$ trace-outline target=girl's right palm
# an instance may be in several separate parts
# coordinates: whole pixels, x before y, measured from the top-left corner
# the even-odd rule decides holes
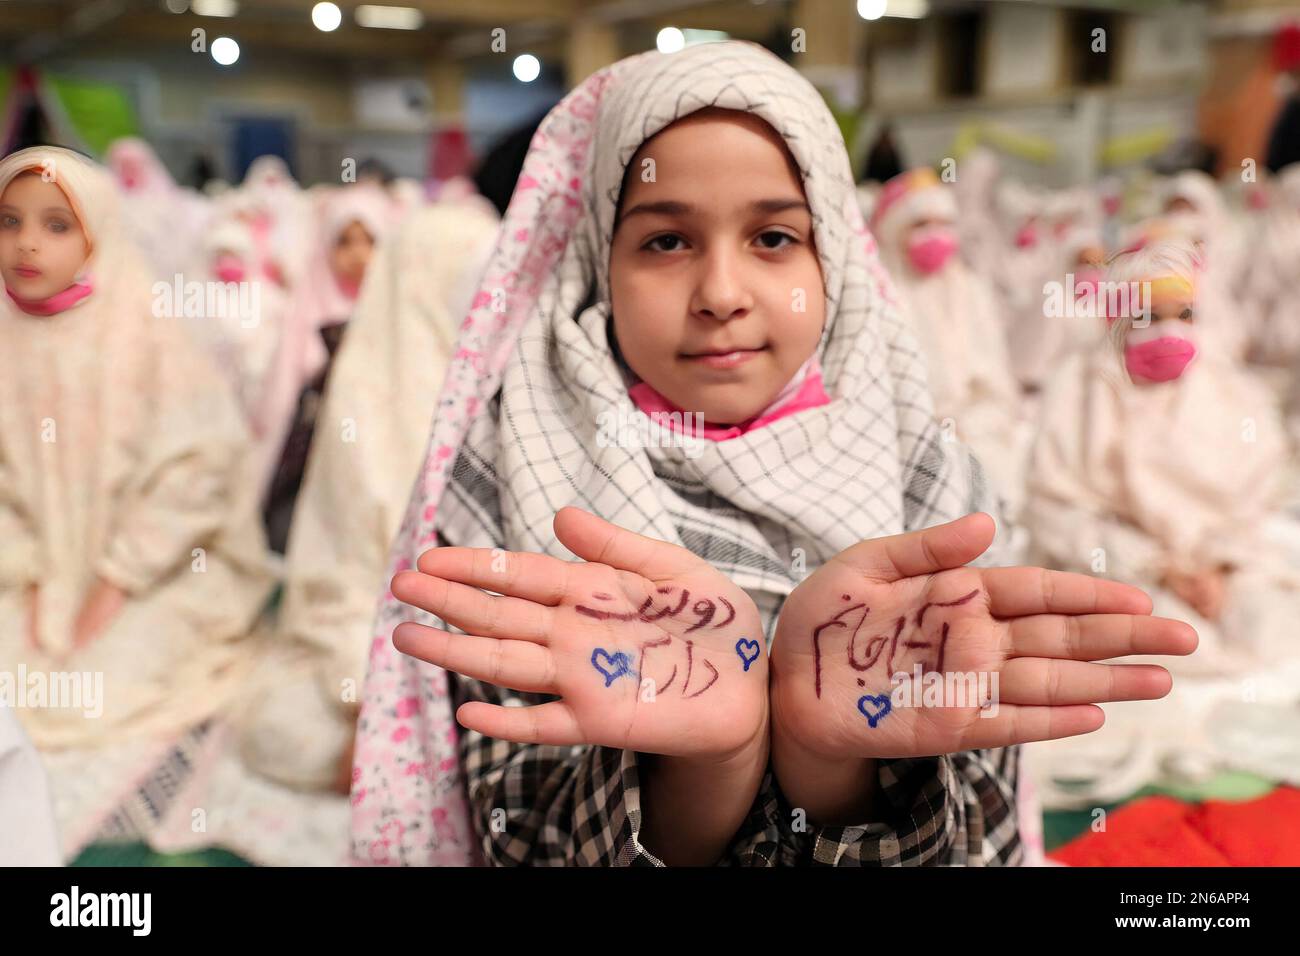
[[[459,722],[488,736],[521,742],[566,745],[591,744],[676,756],[723,759],[755,745],[767,735],[767,663],[759,614],[748,595],[705,561],[683,548],[635,534],[571,506],[556,513],[555,530],[560,542],[587,562],[569,562],[543,555],[456,547],[436,548],[421,555],[417,571],[400,572],[392,581],[393,595],[468,633],[464,635],[406,622],[393,632],[397,649],[466,676],[521,691],[557,695],[562,699],[522,709],[470,701],[457,712]]]

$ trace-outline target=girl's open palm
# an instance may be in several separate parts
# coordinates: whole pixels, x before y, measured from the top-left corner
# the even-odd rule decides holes
[[[456,713],[460,724],[489,736],[518,742],[563,745],[593,744],[682,757],[727,758],[767,734],[767,662],[759,613],[746,593],[706,562],[684,548],[634,534],[573,506],[558,511],[553,524],[558,539],[585,562],[569,562],[545,555],[459,547],[436,548],[421,555],[415,571],[400,572],[392,580],[393,595],[468,633],[462,635],[408,622],[394,629],[394,645],[402,652],[475,679],[524,692],[557,695],[562,699],[528,707],[504,707],[481,702],[466,702]]]
[[[790,594],[782,608],[772,649],[772,732],[787,734],[798,744],[828,758],[925,756],[1089,733],[1101,727],[1105,717],[1097,702],[1162,698],[1173,682],[1167,670],[1155,665],[1109,665],[1092,662],[1133,654],[1190,654],[1198,644],[1195,631],[1186,623],[1150,616],[1151,600],[1138,588],[1103,579],[1030,567],[980,569],[964,566],[989,548],[995,528],[990,516],[978,513],[926,530],[860,542],[827,562]]]

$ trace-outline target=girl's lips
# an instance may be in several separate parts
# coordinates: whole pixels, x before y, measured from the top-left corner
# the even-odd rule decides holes
[[[696,362],[715,369],[731,369],[739,366],[758,354],[765,349],[754,349],[750,350],[740,350],[726,353],[691,356],[687,356],[688,361]]]
[[[41,275],[41,271],[33,267],[19,266],[14,271],[20,276],[24,278],[32,278]]]

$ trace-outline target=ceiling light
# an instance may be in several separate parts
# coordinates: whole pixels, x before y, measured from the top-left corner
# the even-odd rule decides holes
[[[340,8],[332,2],[321,2],[314,5],[311,12],[311,17],[314,27],[323,32],[331,32],[337,29],[341,23],[342,15]]]
[[[364,4],[357,7],[354,14],[357,25],[368,28],[414,30],[418,29],[423,25],[424,15],[420,10],[409,7]]]
[[[210,46],[210,53],[212,57],[219,65],[230,66],[238,60],[241,51],[236,41],[225,36],[214,39]]]

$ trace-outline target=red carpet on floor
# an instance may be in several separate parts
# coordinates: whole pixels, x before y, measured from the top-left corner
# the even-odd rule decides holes
[[[1300,789],[1280,786],[1266,796],[1245,802],[1207,801],[1197,805],[1162,796],[1145,797],[1108,814],[1104,832],[1089,832],[1047,855],[1053,860],[1071,866],[1300,866]]]

